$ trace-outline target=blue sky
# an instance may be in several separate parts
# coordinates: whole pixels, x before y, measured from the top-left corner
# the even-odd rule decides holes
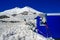
[[[59,13],[60,11],[60,0],[0,0],[0,11],[5,11],[3,10],[10,9],[16,7],[20,7],[29,6],[39,11],[47,13]]]

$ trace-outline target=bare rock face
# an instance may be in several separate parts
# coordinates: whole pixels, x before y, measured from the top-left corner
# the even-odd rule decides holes
[[[5,15],[1,15],[0,18],[1,19],[5,18],[9,18],[9,17]]]
[[[6,15],[10,17],[8,18],[0,19],[0,40],[46,40],[48,39],[43,36],[37,33],[37,30],[35,33],[34,31],[36,27],[36,22],[35,17],[36,17],[41,14],[44,14],[42,13],[37,11],[29,7],[26,7],[22,8],[16,8],[4,11],[5,12],[1,12],[0,18],[1,16],[2,15]],[[55,40],[53,39],[47,38],[49,39],[47,40]],[[7,13],[9,14],[6,14]]]

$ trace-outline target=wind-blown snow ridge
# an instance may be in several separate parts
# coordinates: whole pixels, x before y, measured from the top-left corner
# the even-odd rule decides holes
[[[43,14],[43,13],[36,10],[32,8],[27,6],[27,7],[22,8],[16,7],[12,9],[1,12],[0,13],[0,40],[46,40],[48,39],[43,36],[37,33],[36,34],[37,30],[38,29],[34,29],[36,28],[36,22],[35,18],[39,15]],[[35,30],[36,32],[33,31]],[[53,38],[52,40],[54,40]],[[7,16],[8,16],[8,17],[7,18]],[[1,19],[1,17],[2,17],[2,18]],[[5,19],[5,17],[6,17],[6,18]],[[50,39],[51,39],[51,38],[50,37]]]
[[[1,13],[13,12],[16,12],[16,14],[19,12],[28,11],[40,13],[43,13],[41,12],[40,12],[30,7],[27,6],[22,8],[17,7],[7,10],[6,10],[2,12],[0,12]],[[12,14],[14,13],[9,13]]]

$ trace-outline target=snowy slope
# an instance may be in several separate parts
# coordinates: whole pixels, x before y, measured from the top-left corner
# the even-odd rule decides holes
[[[48,39],[43,36],[37,33],[36,33],[37,31],[37,29],[35,33],[34,31],[36,27],[36,20],[35,19],[38,15],[42,15],[43,13],[33,9],[29,7],[20,8],[16,7],[16,8],[11,9],[1,12],[0,13],[0,17],[1,17],[3,16],[1,15],[5,15],[9,17],[10,18],[2,18],[3,19],[0,18],[0,26],[1,24],[0,29],[0,40],[46,40]]]

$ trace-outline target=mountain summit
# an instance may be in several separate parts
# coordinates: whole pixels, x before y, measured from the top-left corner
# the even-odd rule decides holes
[[[37,30],[36,27],[36,22],[35,18],[38,16],[45,17],[43,13],[35,10],[36,9],[30,8],[32,7],[27,7],[21,8],[15,7],[15,8],[3,11],[4,12],[0,12],[0,40],[45,40],[49,39],[50,40],[50,39],[55,40],[51,38],[53,37],[47,38],[42,35],[37,33],[38,28]],[[45,19],[43,17],[44,20],[43,21],[45,22]]]
[[[30,7],[27,6],[22,8],[17,7],[7,10],[6,10],[2,12],[0,12],[1,13],[2,13],[14,14],[15,11],[17,15],[19,13],[20,13],[24,11],[28,11],[29,13],[29,11],[39,13],[43,13],[41,12],[40,12]],[[8,13],[8,12],[9,12],[10,13]]]
[[[18,20],[19,19],[20,20],[20,19],[34,19],[37,16],[41,14],[43,14],[42,12],[40,12],[30,7],[27,6],[26,7],[20,8],[19,7],[16,7],[8,10],[5,10],[6,11],[0,12],[0,15],[3,16],[4,15],[8,16],[9,18],[4,18],[4,19],[2,19],[2,20],[7,20],[8,19],[8,20],[12,20],[13,19],[13,20]],[[1,20],[1,19],[0,20]]]

